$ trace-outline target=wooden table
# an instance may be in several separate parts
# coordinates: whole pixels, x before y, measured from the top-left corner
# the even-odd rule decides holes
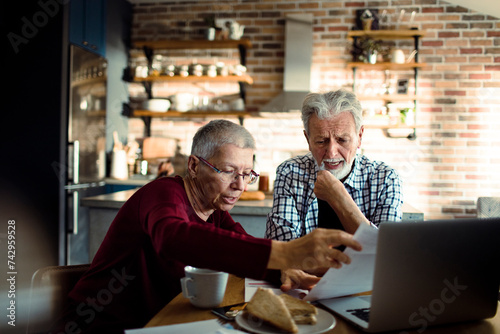
[[[152,327],[214,319],[218,318],[209,310],[199,309],[191,305],[188,299],[179,294],[149,321],[146,327]],[[425,334],[489,334],[500,333],[500,312],[498,312],[494,318],[483,320],[451,325],[429,327],[425,330]],[[224,299],[221,306],[225,306],[239,303],[244,301],[244,278],[240,278],[230,274]],[[337,322],[336,326],[331,330],[326,333],[334,334],[350,334],[365,333],[349,324],[340,317],[335,315]],[[418,334],[417,330],[408,332]],[[396,331],[392,333],[399,333],[402,331]]]

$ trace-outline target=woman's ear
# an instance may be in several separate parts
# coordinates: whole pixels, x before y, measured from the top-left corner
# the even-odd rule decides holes
[[[188,158],[188,162],[187,167],[188,173],[192,179],[195,179],[197,175],[199,166],[199,160],[196,156],[192,155],[191,154]]]

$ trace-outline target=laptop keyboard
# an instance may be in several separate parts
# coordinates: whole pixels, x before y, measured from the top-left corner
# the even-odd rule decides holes
[[[348,312],[364,321],[369,322],[369,316],[370,308],[360,308],[356,309],[351,309],[346,311]]]

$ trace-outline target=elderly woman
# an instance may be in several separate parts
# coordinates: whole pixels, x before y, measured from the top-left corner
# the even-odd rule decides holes
[[[360,246],[349,233],[321,229],[300,239],[289,242],[255,238],[247,234],[239,223],[235,223],[227,211],[232,209],[247,185],[255,182],[258,176],[252,169],[255,141],[245,128],[229,121],[215,120],[200,128],[194,136],[191,155],[188,160],[188,171],[185,177],[163,177],[143,186],[124,204],[111,225],[107,234],[88,271],[69,294],[71,305],[57,325],[57,330],[62,331],[71,326],[73,332],[120,332],[124,329],[142,327],[166,304],[181,291],[179,279],[184,276],[184,267],[188,265],[228,272],[239,276],[263,279],[269,276],[273,269],[302,268],[306,265],[317,267],[336,267],[351,261],[346,255],[332,248],[341,244],[359,250]]]

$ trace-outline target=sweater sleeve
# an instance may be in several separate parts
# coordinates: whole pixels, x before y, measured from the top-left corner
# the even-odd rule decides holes
[[[262,280],[266,274],[266,269],[270,254],[271,246],[271,240],[255,238],[247,234],[239,224],[235,223],[227,212],[215,211],[206,223],[197,216],[189,203],[183,186],[177,182],[171,182],[167,188],[164,183],[156,182],[148,187],[147,191],[143,192],[139,207],[140,222],[149,237],[156,252],[161,258],[174,259],[193,266],[218,270],[231,273],[241,277],[250,277]]]

